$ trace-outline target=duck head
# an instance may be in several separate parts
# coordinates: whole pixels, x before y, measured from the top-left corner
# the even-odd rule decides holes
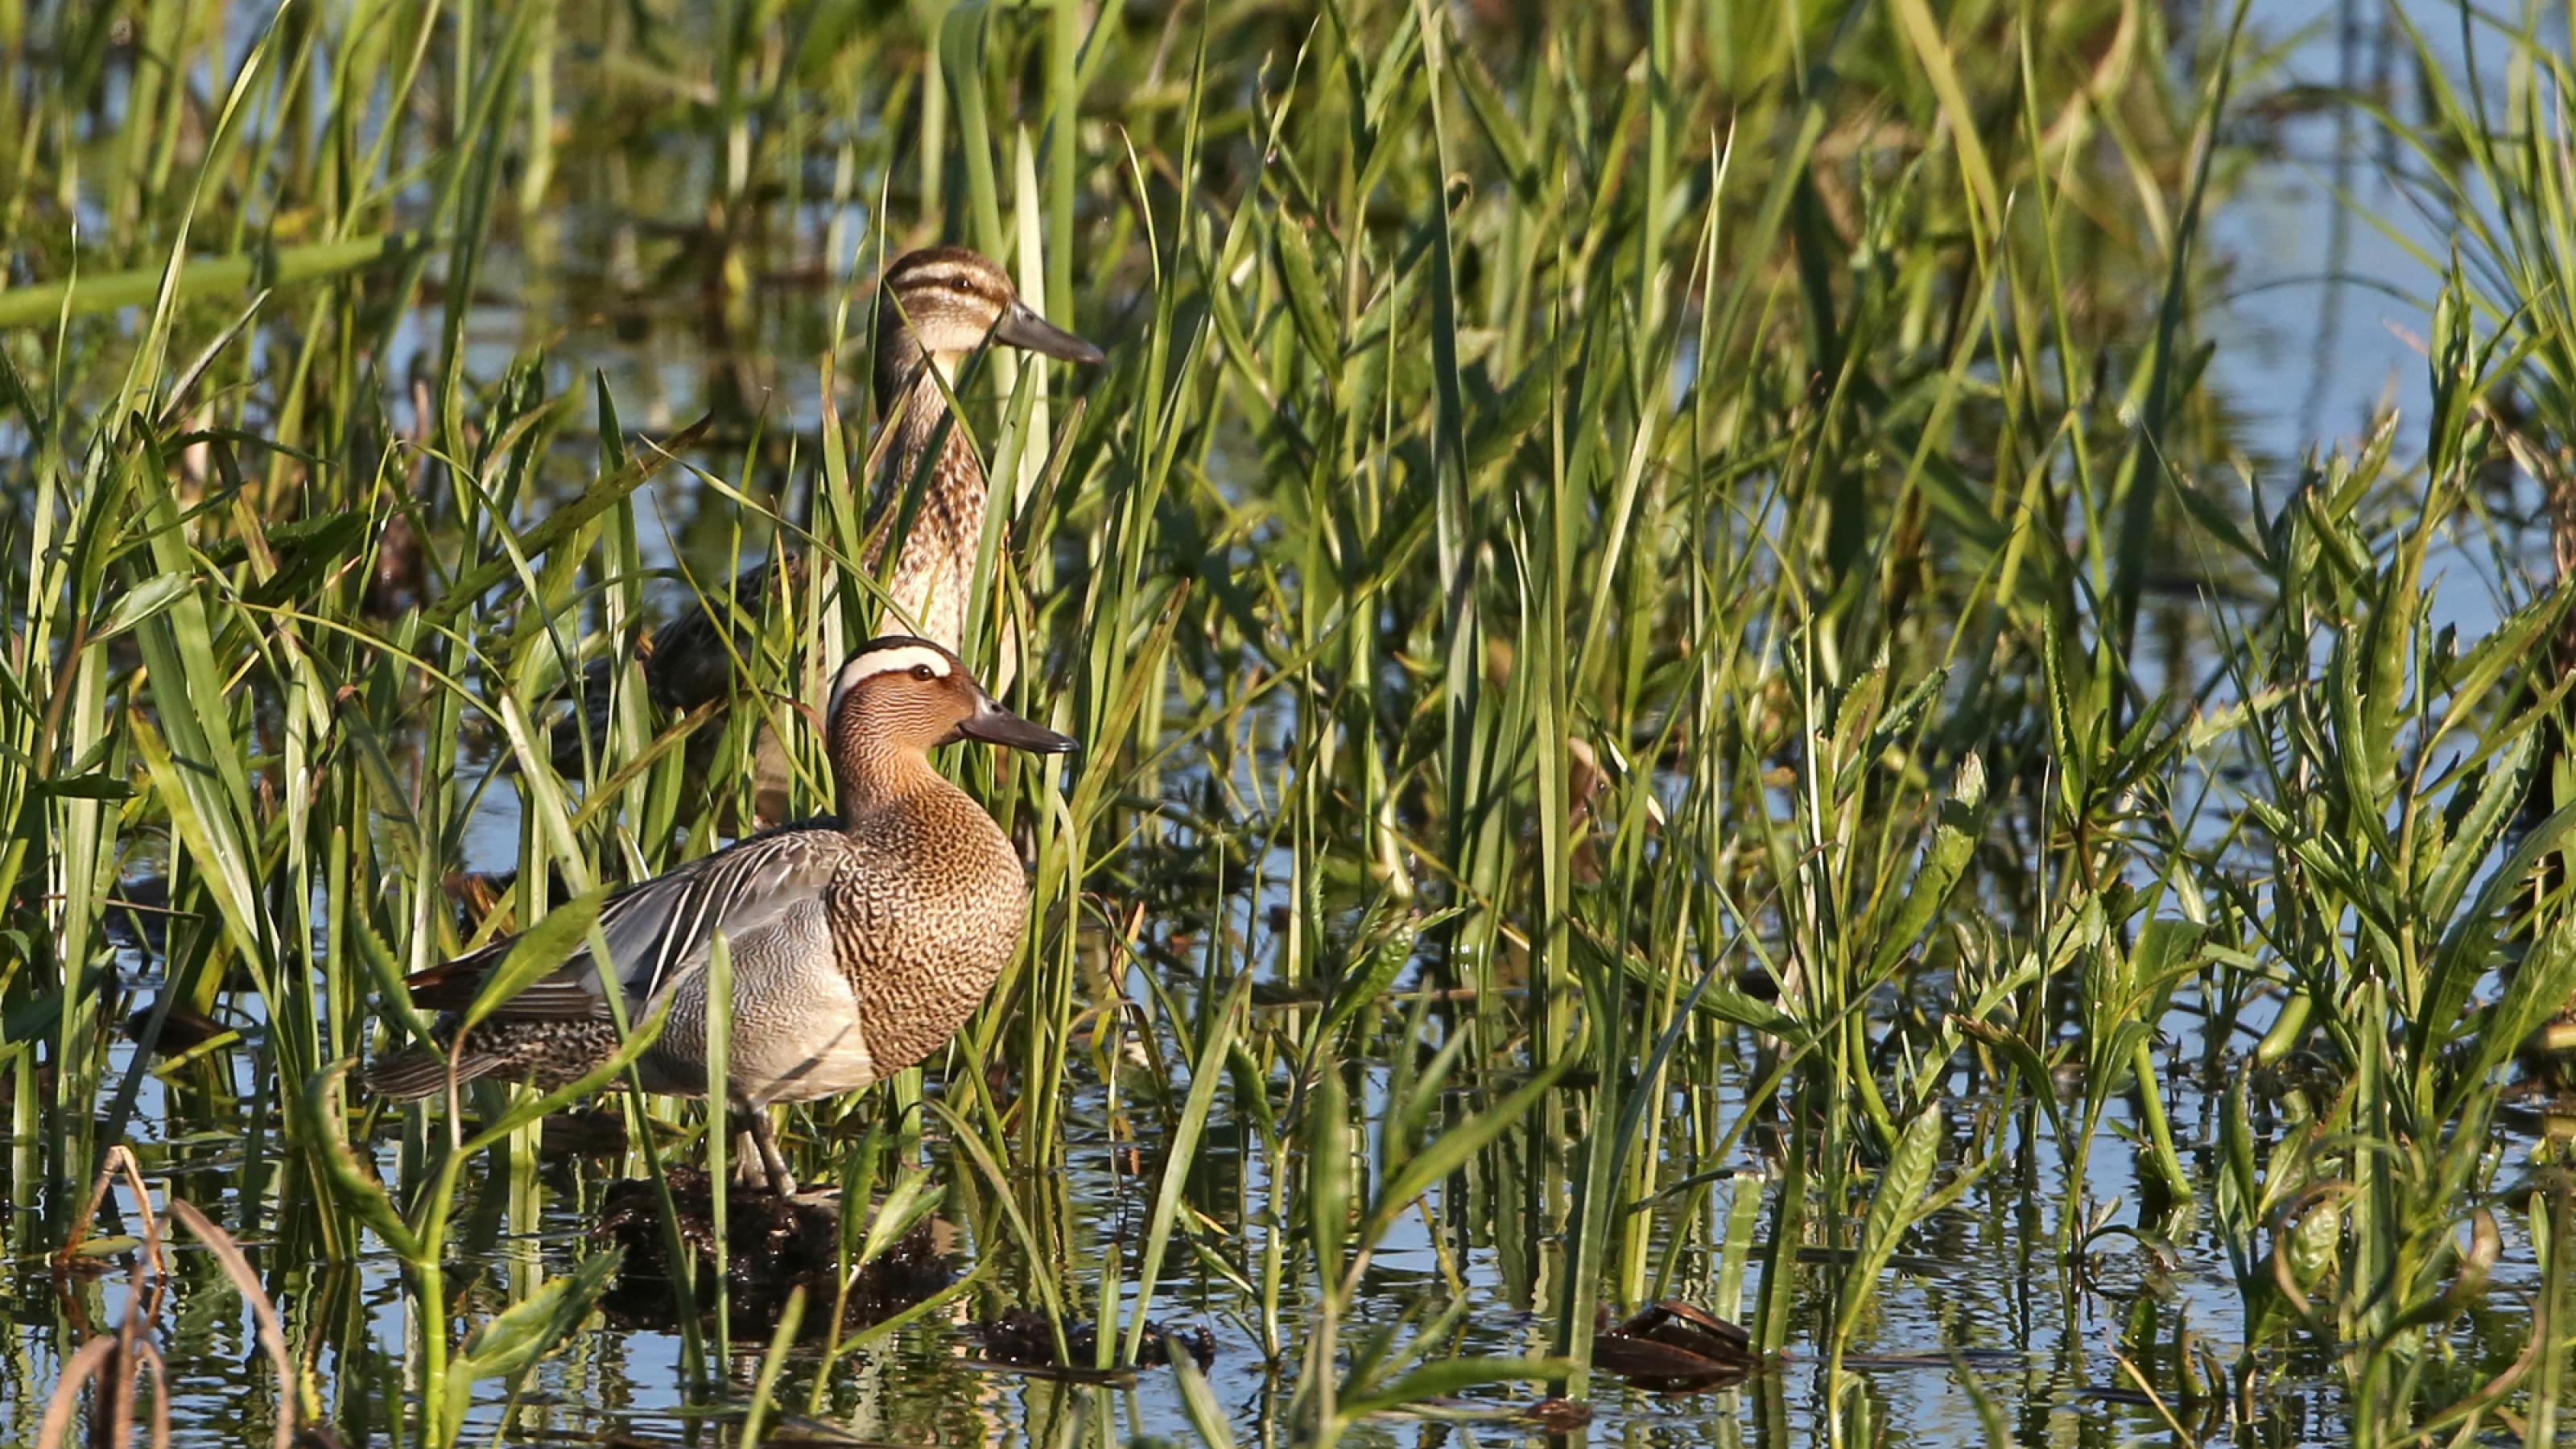
[[[1001,706],[971,676],[953,653],[933,642],[906,634],[874,638],[856,649],[837,675],[825,716],[835,764],[843,771],[846,792],[867,761],[897,754],[919,759],[930,749],[962,740],[974,740],[1042,754],[1065,754],[1077,749],[1077,741],[1028,721]]]
[[[875,383],[881,408],[915,378],[925,358],[952,382],[959,364],[987,339],[1049,357],[1091,366],[1106,360],[1099,348],[1044,319],[1019,298],[1008,274],[993,261],[967,248],[944,246],[910,251],[887,266],[880,285]]]

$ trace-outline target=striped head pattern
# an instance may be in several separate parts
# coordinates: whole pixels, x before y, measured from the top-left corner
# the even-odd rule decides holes
[[[861,644],[838,672],[826,711],[826,729],[837,753],[845,741],[879,741],[921,751],[960,739],[973,739],[1043,753],[1064,753],[1076,748],[1073,740],[1033,724],[1003,708],[971,677],[953,653],[931,641],[908,635],[888,635]]]

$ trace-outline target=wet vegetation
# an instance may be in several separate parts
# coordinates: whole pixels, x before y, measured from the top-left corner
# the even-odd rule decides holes
[[[2392,79],[2328,91],[2287,80],[2273,16],[2122,1],[1073,4],[399,0],[0,2],[0,570],[0,1079],[8,1095],[0,1436],[14,1442],[966,1442],[1457,1443],[1559,1436],[1645,1443],[2556,1443],[2576,1321],[2556,1040],[2576,989],[2567,565],[2576,562],[2576,37],[2565,9],[2361,8]],[[1071,766],[976,748],[947,758],[1031,861],[1028,947],[953,1046],[885,1087],[782,1114],[797,1178],[839,1190],[812,1211],[712,1192],[731,1144],[699,1106],[625,1090],[651,1021],[589,1082],[390,1108],[353,1089],[352,1067],[420,1033],[399,978],[579,901],[714,849],[751,813],[763,732],[787,742],[798,815],[829,804],[813,711],[877,607],[863,570],[871,278],[896,253],[945,240],[1003,260],[1034,307],[1109,350],[1096,373],[990,354],[957,387],[996,490],[966,656],[1019,712],[1085,742]],[[2428,405],[2281,458],[2246,448],[2209,339],[2238,296],[2211,233],[2292,117],[2332,116],[2417,210],[2364,218],[2413,259],[2393,288]],[[770,603],[743,668],[756,708],[674,719],[646,698],[636,640],[787,540],[845,565]],[[548,732],[607,658],[609,733],[562,773]]]

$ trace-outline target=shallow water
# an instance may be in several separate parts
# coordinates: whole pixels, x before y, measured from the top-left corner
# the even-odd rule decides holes
[[[2044,1443],[2073,1428],[2123,1437],[2159,1427],[2151,1411],[2102,1391],[2125,1387],[2099,1340],[2101,1303],[2088,1297],[2071,1325],[2047,1255],[2056,1185],[1991,1181],[1919,1229],[1908,1259],[1921,1271],[1895,1274],[1853,1359],[1897,1443],[1951,1443],[1973,1436],[1976,1417],[1951,1355]],[[1065,1433],[1169,1433],[1186,1422],[1171,1371],[1149,1367],[1119,1386],[1072,1385],[979,1363],[972,1299],[838,1365],[827,1386],[821,1418],[872,1443],[1015,1442]],[[726,1403],[710,1408],[682,1392],[682,1345],[671,1331],[601,1326],[541,1369],[515,1404],[480,1398],[469,1442],[493,1434],[517,1444],[586,1443],[613,1432],[650,1442],[691,1441],[710,1418],[738,1417],[760,1357],[757,1338],[738,1343]],[[173,1419],[181,1442],[220,1442],[264,1422],[270,1382],[242,1301],[185,1245],[157,1322],[174,1368]],[[269,1287],[291,1320],[348,1324],[327,1369],[324,1396],[351,1443],[388,1431],[379,1397],[403,1385],[406,1303],[392,1259],[377,1252],[344,1267],[267,1268]],[[249,1160],[237,1135],[259,1111],[200,1119],[151,1086],[134,1135],[148,1177],[168,1178],[179,1195],[245,1212],[239,1193],[260,1192],[263,1224],[243,1245],[273,1264],[284,1233],[310,1239],[303,1194],[271,1144]],[[1746,1443],[1803,1443],[1821,1371],[1803,1340],[1787,1366],[1735,1390],[1670,1395],[1597,1383],[1591,1432],[1624,1443],[1702,1442],[1721,1425],[1740,1424]],[[1533,1313],[1525,1276],[1504,1265],[1528,1261],[1537,1240],[1499,1241],[1488,1193],[1511,1191],[1510,1168],[1536,1146],[1524,1139],[1496,1153],[1490,1180],[1441,1190],[1431,1202],[1471,1304],[1462,1352],[1544,1353],[1553,1327]],[[459,1220],[487,1225],[462,1235],[458,1291],[489,1312],[492,1284],[514,1281],[533,1263],[561,1273],[586,1249],[600,1168],[548,1169],[532,1216],[504,1182],[471,1187]],[[1168,1325],[1204,1324],[1218,1344],[1208,1379],[1246,1437],[1275,1438],[1286,1379],[1267,1370],[1248,1320],[1258,1307],[1219,1277],[1182,1271],[1167,1278],[1154,1315]],[[29,1439],[73,1321],[40,1267],[43,1244],[19,1237],[12,1295],[18,1348],[0,1368],[0,1436]],[[1383,1241],[1364,1292],[1363,1322],[1450,1297],[1440,1247],[1418,1220],[1407,1220]],[[2107,1244],[2097,1270],[2110,1285],[2166,1272],[2196,1317],[2223,1324],[2232,1289],[2213,1245],[2184,1240],[2177,1263],[2151,1270],[2133,1243]],[[1077,1151],[1067,1191],[1081,1221],[1102,1236],[1134,1230],[1146,1191],[1098,1146]],[[114,1324],[126,1309],[128,1275],[112,1270],[99,1280],[64,1285],[94,1325]],[[1707,1302],[1715,1266],[1704,1247],[1685,1251],[1676,1267],[1676,1295]],[[2134,1195],[2119,1153],[2097,1152],[2091,1181],[2103,1196]],[[1529,1403],[1532,1391],[1471,1393],[1457,1410],[1496,1416]],[[1369,1440],[1409,1444],[1447,1432],[1403,1419],[1372,1426]],[[801,1408],[812,1379],[809,1364],[791,1356],[775,1402]],[[1760,1163],[1749,1154],[1718,1166],[1758,1174],[1723,1185],[1709,1211],[1722,1223],[1726,1193],[1759,1181]],[[1259,1170],[1220,1142],[1206,1157],[1209,1171]],[[1073,1104],[1074,1132],[1098,1118],[1102,1094],[1093,1088]],[[1538,1431],[1498,1421],[1475,1431],[1511,1443]],[[377,1160],[390,1177],[397,1156],[388,1143]],[[940,1174],[969,1169],[934,1152]]]
[[[2111,1347],[2129,1304],[2150,1287],[2223,1352],[2242,1313],[2224,1249],[2201,1216],[2148,1220],[2123,1108],[2114,1108],[2092,1150],[2085,1181],[2115,1230],[2084,1245],[2076,1280],[2062,1271],[2055,1244],[2066,1191],[2060,1149],[2042,1120],[2004,1127],[2008,1163],[1917,1229],[1852,1347],[1848,1363],[1877,1407],[1885,1444],[1981,1442],[1977,1393],[2000,1407],[2017,1443],[2117,1443],[2165,1431]],[[397,1264],[381,1250],[329,1266],[313,1260],[314,1208],[298,1169],[276,1153],[276,1117],[259,1101],[208,1101],[200,1067],[184,1092],[146,1076],[132,1139],[150,1179],[231,1216],[285,1314],[331,1348],[307,1368],[350,1444],[396,1432],[385,1403],[418,1391],[404,1364],[415,1333]],[[1110,1385],[1062,1382],[984,1363],[972,1321],[1002,1305],[990,1287],[839,1362],[826,1380],[817,1421],[866,1443],[1108,1442],[1188,1432],[1172,1371],[1151,1367]],[[1536,1180],[1561,1184],[1573,1123],[1548,1107],[1429,1198],[1430,1220],[1406,1218],[1380,1244],[1351,1332],[1450,1302],[1454,1266],[1469,1304],[1461,1353],[1544,1354],[1554,1328],[1536,1308],[1528,1267],[1558,1230],[1563,1203],[1506,1203]],[[467,1443],[705,1443],[710,1429],[739,1419],[760,1363],[761,1332],[738,1338],[717,1403],[685,1393],[682,1342],[668,1330],[601,1322],[542,1367],[513,1401],[481,1385]],[[1803,1283],[1788,1363],[1735,1388],[1664,1394],[1596,1378],[1588,1433],[1604,1443],[1808,1443],[1826,1381],[1814,1334],[1832,1319],[1822,1282]],[[551,1159],[533,1181],[469,1177],[450,1279],[471,1317],[502,1306],[502,1286],[566,1272],[588,1251],[605,1167],[597,1160]],[[154,1318],[172,1369],[172,1414],[179,1443],[231,1442],[267,1422],[272,1382],[244,1304],[192,1244],[173,1244],[175,1273]],[[127,1268],[93,1264],[97,1278],[48,1279],[23,1143],[13,1143],[17,1210],[9,1232],[12,1350],[0,1365],[0,1441],[29,1441],[65,1346],[122,1317],[135,1278]],[[1295,1365],[1263,1362],[1253,1302],[1230,1282],[1177,1260],[1152,1311],[1168,1327],[1204,1326],[1217,1344],[1209,1382],[1245,1440],[1282,1441]],[[1106,1090],[1094,1082],[1068,1108],[1073,1164],[1062,1187],[1081,1232],[1133,1243],[1150,1195],[1108,1133]],[[1763,1154],[1745,1148],[1719,1161],[1677,1154],[1673,1175],[1724,1173],[1673,1259],[1670,1295],[1713,1306],[1728,1197],[1777,1180]],[[2206,1405],[2187,1407],[2218,1444],[2339,1443],[2338,1395],[2320,1362],[2264,1393],[2256,1438],[2232,1438]],[[1473,1427],[1402,1417],[1368,1423],[1362,1443],[1529,1442],[1551,1437],[1517,1418],[1534,1388],[1474,1390],[1445,1409]],[[2509,1242],[2505,1269],[2456,1349],[2492,1374],[2524,1330],[2520,1296],[2536,1287],[2526,1246]],[[2175,1014],[2167,1100],[2186,1141],[2214,1135],[2187,1061],[2202,1049],[2195,1017]],[[1249,1136],[1213,1123],[1202,1171],[1258,1197],[1266,1171]],[[1669,1120],[1736,1114],[1735,1086],[1723,1080],[1671,1093]],[[816,1363],[812,1344],[789,1358],[772,1403],[801,1416]],[[1992,1112],[1971,1090],[1953,1098],[1946,1114],[1954,1140]],[[398,1122],[386,1121],[375,1159],[389,1181],[399,1168]],[[1368,1121],[1385,1119],[1385,1072],[1369,1071]],[[933,1176],[973,1175],[933,1137]],[[1292,1355],[1309,1304],[1284,1304]],[[234,1092],[250,1081],[237,1059],[223,1058]],[[2152,1247],[2118,1228],[2158,1232],[2181,1228]],[[1456,1096],[1462,1110],[1490,1099],[1473,1090]]]

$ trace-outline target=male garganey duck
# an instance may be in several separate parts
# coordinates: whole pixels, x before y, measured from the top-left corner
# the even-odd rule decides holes
[[[407,1101],[486,1075],[558,1086],[595,1070],[617,1047],[617,1029],[604,992],[618,989],[631,1022],[669,1003],[670,1018],[637,1067],[648,1091],[701,1096],[706,1088],[706,965],[718,931],[728,939],[732,969],[728,1106],[744,1119],[772,1188],[795,1190],[764,1109],[863,1088],[921,1060],[952,1037],[1012,958],[1021,937],[1028,894],[1019,855],[992,817],[930,765],[927,750],[965,738],[1041,753],[1071,752],[1075,742],[1002,709],[942,644],[899,634],[869,641],[838,672],[825,720],[839,815],[763,832],[612,897],[597,922],[611,960],[603,974],[585,949],[480,1022],[461,1045],[410,1047],[379,1062],[364,1079],[375,1094]],[[469,1004],[514,937],[417,974],[406,984],[416,1005],[453,1012]]]

